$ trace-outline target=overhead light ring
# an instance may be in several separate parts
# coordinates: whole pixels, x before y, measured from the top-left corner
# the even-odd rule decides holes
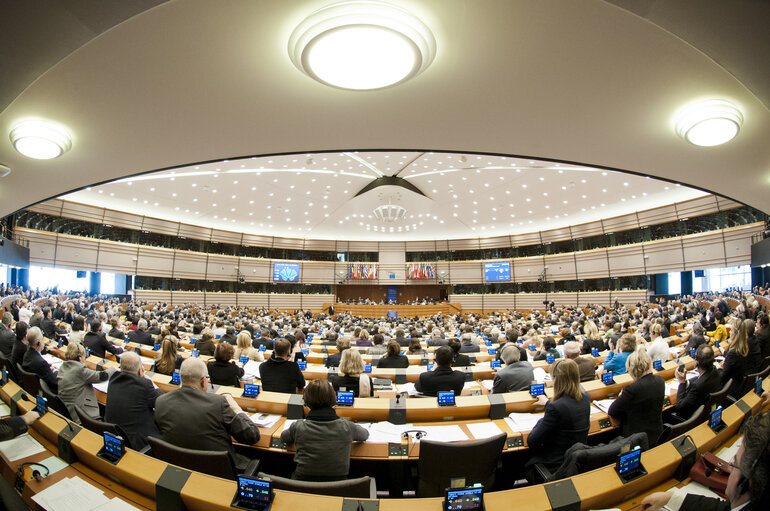
[[[682,109],[677,116],[675,128],[678,135],[685,140],[695,145],[707,147],[724,144],[737,136],[742,126],[744,120],[743,113],[734,105],[727,101],[715,99],[695,103]]]
[[[22,155],[36,159],[52,159],[60,156],[70,150],[72,146],[72,139],[66,129],[56,124],[40,120],[27,120],[16,124],[10,132],[10,139],[15,149]]]

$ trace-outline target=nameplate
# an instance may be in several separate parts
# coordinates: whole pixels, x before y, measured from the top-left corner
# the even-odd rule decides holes
[[[557,482],[544,485],[545,490],[553,511],[580,511],[581,507],[581,500],[571,479],[567,479]]]
[[[180,493],[192,472],[168,465],[156,483],[155,488],[155,492],[156,508],[166,511],[184,511],[186,508],[182,500]]]
[[[506,405],[504,396],[501,394],[489,394],[488,397],[490,405],[489,418],[492,420],[502,419],[506,417]]]
[[[78,459],[71,445],[72,439],[81,431],[82,427],[72,422],[69,422],[59,431],[57,440],[58,454],[59,458],[60,458],[67,463],[71,464],[77,461]]]
[[[399,425],[406,424],[406,398],[401,398],[399,399],[390,399],[389,418],[389,422]]]
[[[302,396],[297,394],[292,394],[289,398],[287,405],[287,419],[295,420],[304,418],[304,402]]]

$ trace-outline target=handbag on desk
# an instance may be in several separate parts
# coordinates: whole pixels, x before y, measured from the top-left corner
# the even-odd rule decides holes
[[[729,476],[732,471],[732,467],[726,462],[712,453],[708,452],[703,455],[700,458],[691,469],[689,475],[692,480],[704,485],[722,497],[727,498],[725,494],[727,484]]]

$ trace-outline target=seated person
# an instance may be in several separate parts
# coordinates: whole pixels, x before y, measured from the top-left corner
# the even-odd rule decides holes
[[[554,386],[554,397],[550,401],[543,395],[539,396],[538,403],[545,406],[545,414],[531,431],[526,440],[532,456],[525,466],[530,469],[534,464],[541,463],[552,472],[560,466],[564,459],[564,455],[568,448],[578,442],[587,443],[590,424],[590,396],[580,387],[578,366],[574,361],[569,359],[562,359],[553,364],[552,375]],[[529,475],[527,480],[533,480]]]
[[[39,418],[38,412],[31,410],[20,416],[13,416],[0,419],[0,441],[4,441],[12,439],[21,435],[27,432],[29,426]]]
[[[555,360],[562,357],[556,348],[556,343],[553,337],[547,336],[543,339],[541,348],[533,357],[533,361],[546,360],[548,356],[554,356]]]
[[[200,336],[196,342],[195,341],[194,347],[198,350],[200,355],[213,356],[216,345],[214,341],[214,334],[211,329],[205,328],[200,334]]]
[[[653,361],[668,361],[670,358],[670,354],[668,342],[661,336],[662,329],[662,325],[658,323],[651,326],[651,343],[646,348],[647,353]]]
[[[152,346],[154,345],[154,337],[147,331],[148,327],[147,321],[144,319],[139,319],[136,326],[136,330],[129,331],[128,336],[129,341],[141,344]]]
[[[164,440],[182,448],[215,451],[227,451],[233,456],[237,470],[242,472],[251,461],[243,455],[236,452],[232,444],[233,439],[237,442],[248,445],[256,443],[260,437],[259,428],[239,406],[229,394],[220,395],[208,392],[209,382],[206,365],[200,358],[189,358],[182,364],[180,372],[181,387],[164,394],[157,398],[155,405],[155,421]]]
[[[649,446],[655,446],[663,430],[662,412],[666,389],[664,379],[660,376],[652,373],[652,360],[645,350],[639,349],[629,355],[626,362],[628,374],[632,377],[633,383],[625,387],[618,398],[611,404],[608,413],[612,418],[621,422],[621,435],[626,437],[636,433],[643,432],[647,434]]]
[[[262,388],[265,391],[289,393],[294,393],[302,390],[305,386],[305,380],[302,372],[297,363],[289,360],[291,346],[289,341],[285,339],[277,339],[274,343],[274,349],[271,357],[260,365],[259,369]]]
[[[593,349],[597,349],[600,352],[606,349],[606,346],[599,333],[598,328],[593,321],[587,321],[583,328],[585,336],[582,347],[582,354],[591,354]]]
[[[384,345],[384,338],[383,334],[377,333],[372,337],[373,345],[367,350],[367,354],[374,356],[380,356],[386,353],[388,351]]]
[[[219,338],[219,343],[227,343],[232,345],[236,345],[236,340],[235,329],[231,326],[227,326],[225,329],[225,333]]]
[[[727,340],[728,336],[727,330],[725,325],[725,321],[723,313],[721,311],[717,311],[714,317],[716,323],[716,327],[714,331],[707,332],[707,336],[711,338],[710,344],[715,344],[716,341],[723,341]]]
[[[102,331],[102,322],[96,318],[90,325],[90,331],[86,333],[83,339],[83,343],[84,347],[89,349],[92,355],[99,357],[104,358],[106,352],[109,352],[116,356],[124,351],[123,349],[114,345],[109,341],[106,338]]]
[[[626,370],[626,360],[630,354],[636,350],[637,341],[635,334],[626,333],[621,336],[617,343],[617,346],[607,356],[604,363],[604,372],[611,372],[616,375],[621,374],[625,374]]]
[[[240,379],[244,374],[244,369],[238,365],[232,360],[234,353],[234,349],[232,345],[226,342],[220,342],[215,349],[214,359],[208,362],[208,370],[211,384],[238,387],[240,386]]]
[[[397,341],[393,340],[387,344],[387,354],[379,359],[377,366],[379,368],[409,368],[409,359],[404,355],[400,355],[401,346]]]
[[[141,359],[138,354],[130,351],[121,355],[120,366],[120,371],[113,373],[110,377],[104,417],[105,422],[117,424],[122,428],[128,437],[131,447],[138,450],[144,448],[147,444],[146,438],[149,436],[162,437],[154,421],[154,411],[156,399],[164,393],[160,389],[154,388],[150,379],[146,378]]]
[[[453,358],[453,351],[447,346],[437,347],[434,353],[436,366],[432,371],[428,371],[421,373],[418,380],[415,384],[415,389],[420,392],[428,396],[437,396],[438,391],[454,391],[455,395],[460,395],[463,389],[465,380],[465,373],[458,371],[452,370],[451,365]]]
[[[350,348],[350,336],[342,336],[337,338],[336,346],[338,353],[334,354],[330,354],[326,357],[325,364],[326,367],[339,367],[342,352]]]
[[[739,400],[745,377],[749,374],[753,373],[756,369],[753,362],[756,357],[751,357],[749,349],[749,337],[748,332],[749,326],[753,327],[753,321],[747,320],[742,322],[738,328],[737,333],[725,355],[725,358],[722,365],[720,387],[725,385],[728,381],[732,379],[732,383],[727,394]]]
[[[704,333],[704,329],[701,323],[696,321],[697,322],[692,323],[692,333],[689,335],[687,344],[685,348],[685,353],[689,353],[690,349],[697,349],[698,346],[707,342]]]
[[[72,419],[80,424],[81,420],[74,407],[77,406],[91,417],[95,419],[100,416],[99,407],[92,384],[107,380],[115,369],[111,368],[107,371],[95,371],[88,368],[84,365],[85,357],[85,349],[80,343],[71,343],[66,348],[64,361],[57,372],[58,394],[68,410]]]
[[[71,343],[73,342],[82,343],[85,335],[85,318],[78,315],[73,318],[72,329],[68,337],[68,342]]]
[[[470,360],[470,356],[460,353],[461,345],[460,341],[456,338],[453,338],[448,341],[448,346],[452,349],[454,356],[452,364],[453,367],[467,367],[473,365]]]
[[[473,338],[472,334],[468,333],[464,333],[461,337],[461,345],[459,353],[475,353],[480,352],[479,346],[473,342]]]
[[[590,381],[596,379],[596,371],[597,367],[593,357],[589,355],[585,356],[580,356],[580,347],[576,341],[569,341],[564,344],[564,357],[573,360],[577,363],[579,370],[581,382]]]
[[[233,358],[239,361],[241,357],[246,357],[251,361],[264,362],[264,357],[263,353],[253,347],[251,335],[248,331],[242,330],[236,337],[236,347]]]
[[[110,320],[110,330],[106,335],[110,338],[116,339],[122,341],[125,339],[125,335],[123,331],[119,327],[120,322],[118,318],[114,317]]]
[[[44,342],[42,332],[39,327],[32,327],[28,329],[26,336],[28,347],[23,357],[22,368],[26,371],[36,374],[40,379],[46,383],[53,393],[58,393],[57,373],[53,371],[48,363],[42,356],[41,353],[44,349]]]
[[[492,393],[500,393],[524,390],[530,386],[534,379],[533,367],[529,362],[520,360],[520,351],[516,345],[508,343],[503,350],[501,357],[505,367],[499,371],[494,376]]]
[[[358,350],[348,349],[343,352],[339,368],[339,376],[333,375],[329,377],[335,391],[340,391],[340,389],[353,392],[355,397],[371,397],[372,382],[369,376],[363,373],[364,367],[364,363]]]
[[[355,341],[355,346],[361,346],[368,347],[373,345],[371,340],[369,338],[369,332],[363,328],[359,333],[359,337]]]
[[[172,336],[166,336],[161,343],[161,353],[156,359],[154,365],[154,372],[167,375],[172,375],[175,370],[179,369],[184,359],[178,352],[176,339]]]
[[[298,420],[282,432],[281,440],[288,444],[294,444],[296,451],[294,459],[297,464],[292,479],[311,481],[333,481],[346,479],[349,471],[350,455],[350,446],[353,441],[365,441],[370,434],[367,430],[351,421],[339,418],[333,408],[336,403],[336,393],[328,381],[321,379],[310,380],[303,393],[304,403],[311,409],[306,418]]]
[[[420,341],[416,339],[411,339],[407,353],[407,355],[419,355],[424,357],[428,354],[426,350],[422,348]]]
[[[677,369],[674,374],[679,384],[676,403],[673,409],[673,414],[667,417],[667,422],[679,422],[689,419],[699,406],[707,403],[710,394],[719,390],[721,385],[721,376],[714,366],[714,353],[712,347],[707,344],[701,344],[696,351],[696,366],[698,377],[688,381],[686,375]]]

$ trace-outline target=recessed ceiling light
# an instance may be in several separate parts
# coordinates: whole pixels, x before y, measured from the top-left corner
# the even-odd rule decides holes
[[[16,124],[10,132],[10,140],[17,151],[25,156],[36,159],[52,159],[60,156],[72,148],[72,138],[65,128],[52,123],[40,120],[28,120]]]
[[[678,135],[692,144],[700,146],[714,146],[726,143],[734,138],[738,133],[744,120],[742,112],[733,104],[723,100],[707,100],[688,105],[678,112],[675,128]]]
[[[432,33],[424,23],[402,8],[377,1],[345,1],[322,8],[309,16],[298,25],[290,36],[288,47],[289,55],[296,67],[317,81],[335,87],[356,90],[370,90],[391,86],[410,79],[425,70],[433,61],[436,51],[436,44]]]

